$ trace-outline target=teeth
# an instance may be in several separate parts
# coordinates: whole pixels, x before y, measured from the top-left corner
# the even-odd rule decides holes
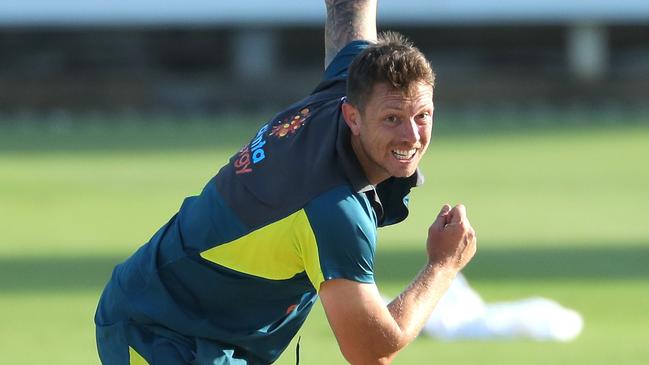
[[[405,160],[409,159],[413,157],[417,150],[415,149],[412,149],[408,150],[393,150],[392,152],[395,157],[400,160]]]

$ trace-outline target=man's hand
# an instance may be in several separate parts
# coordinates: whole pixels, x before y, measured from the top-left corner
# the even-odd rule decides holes
[[[476,252],[476,235],[467,217],[464,205],[459,204],[452,208],[446,203],[442,208],[433,224],[430,227],[428,231],[427,248],[430,264],[436,266],[456,271],[460,271],[469,262]]]

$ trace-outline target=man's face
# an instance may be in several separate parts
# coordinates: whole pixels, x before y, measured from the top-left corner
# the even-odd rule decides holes
[[[433,120],[433,91],[432,86],[425,83],[418,83],[412,87],[411,92],[407,94],[393,88],[387,84],[381,83],[375,85],[373,91],[366,104],[363,112],[348,104],[343,105],[343,111],[346,121],[352,132],[352,146],[370,183],[376,184],[392,176],[399,177],[407,177],[413,174],[427,148],[431,135]]]

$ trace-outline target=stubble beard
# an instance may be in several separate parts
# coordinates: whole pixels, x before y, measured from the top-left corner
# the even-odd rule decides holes
[[[366,144],[363,140],[359,138],[359,144],[366,159],[371,165],[372,171],[375,171],[378,176],[376,177],[381,180],[377,182],[369,181],[375,185],[393,176],[389,168],[384,165],[381,161],[376,159],[371,152],[372,151],[370,148],[366,148]],[[370,180],[370,177],[367,178]]]

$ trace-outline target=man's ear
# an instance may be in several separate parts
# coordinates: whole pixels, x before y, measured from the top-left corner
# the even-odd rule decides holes
[[[360,113],[358,109],[353,105],[348,102],[344,102],[341,107],[344,120],[350,129],[353,135],[357,136],[360,132]]]

